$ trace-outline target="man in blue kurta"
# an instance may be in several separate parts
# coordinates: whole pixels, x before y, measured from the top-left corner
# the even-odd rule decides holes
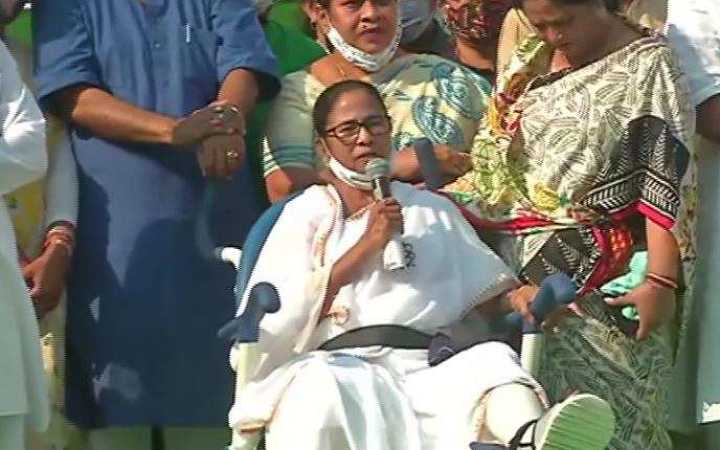
[[[194,244],[193,232],[207,178],[221,178],[210,222],[217,242],[239,244],[265,203],[244,161],[244,119],[258,101],[274,96],[279,86],[274,62],[251,4],[244,0],[45,0],[34,4],[36,75],[41,103],[68,120],[79,171],[80,197],[79,229],[68,299],[66,409],[70,421],[89,430],[91,449],[143,450],[164,445],[167,450],[221,448],[226,442],[226,414],[232,399],[231,376],[227,362],[228,347],[216,338],[217,329],[235,312],[232,294],[233,270],[202,259]]]

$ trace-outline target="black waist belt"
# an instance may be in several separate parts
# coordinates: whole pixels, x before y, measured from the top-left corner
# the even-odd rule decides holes
[[[339,335],[325,342],[319,349],[328,351],[360,347],[380,346],[389,347],[400,349],[428,349],[432,340],[432,336],[408,327],[396,325],[375,325],[355,329]]]

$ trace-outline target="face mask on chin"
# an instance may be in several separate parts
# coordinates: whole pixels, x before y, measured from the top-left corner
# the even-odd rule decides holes
[[[402,31],[402,36],[400,42],[401,45],[406,45],[415,41],[426,31],[433,20],[433,13],[430,0],[400,0],[399,4],[400,16],[400,24]]]
[[[332,24],[327,33],[328,41],[336,51],[340,53],[347,61],[368,72],[377,72],[387,65],[395,55],[399,44],[402,32],[399,23],[396,27],[396,33],[391,43],[383,50],[377,53],[369,53],[355,47],[350,44],[346,41]]]
[[[373,189],[372,178],[366,174],[357,172],[345,166],[333,157],[329,155],[328,164],[329,170],[342,182],[350,186],[360,190],[369,191]]]

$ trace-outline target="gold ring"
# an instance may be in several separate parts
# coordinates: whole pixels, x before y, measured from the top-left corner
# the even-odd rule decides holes
[[[227,150],[225,154],[228,159],[238,159],[240,155],[239,154],[239,153],[233,150]]]

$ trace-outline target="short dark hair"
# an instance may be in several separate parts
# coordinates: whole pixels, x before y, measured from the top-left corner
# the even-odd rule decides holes
[[[622,0],[551,0],[551,1],[562,4],[567,5],[573,5],[593,3],[601,2],[606,7],[608,11],[613,12],[619,12],[622,7]],[[517,9],[522,7],[523,0],[514,0],[515,6]]]
[[[323,135],[327,127],[327,121],[328,117],[340,96],[345,93],[357,90],[364,90],[376,99],[383,111],[387,116],[387,109],[379,92],[373,85],[363,81],[357,80],[344,80],[332,85],[320,94],[315,103],[312,114],[314,129],[318,135]]]

